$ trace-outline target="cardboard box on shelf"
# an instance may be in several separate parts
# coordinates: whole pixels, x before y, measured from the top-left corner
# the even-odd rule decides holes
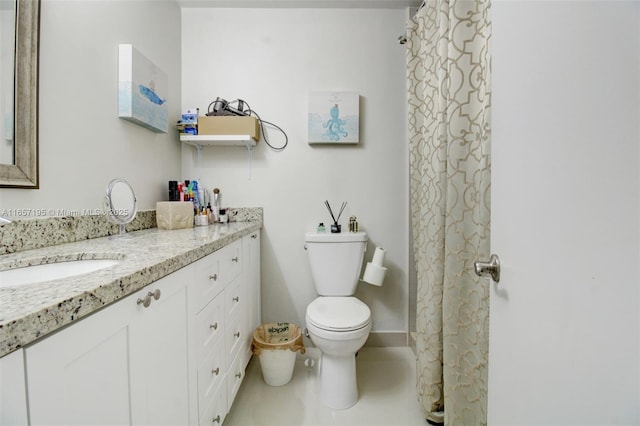
[[[260,128],[258,120],[254,117],[244,116],[200,116],[198,119],[198,135],[249,135],[257,142],[260,138]]]

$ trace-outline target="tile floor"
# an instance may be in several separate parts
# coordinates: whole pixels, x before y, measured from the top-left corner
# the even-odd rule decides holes
[[[368,425],[400,426],[429,425],[422,416],[417,402],[415,380],[416,380],[414,355],[409,347],[399,347],[385,348],[365,347],[359,352],[356,363],[360,398],[356,405],[346,410],[333,410],[324,406],[318,401],[316,389],[319,352],[316,348],[307,348],[307,354],[297,357],[292,381],[286,385],[278,387],[272,387],[265,384],[262,378],[262,373],[258,359],[254,356],[247,369],[245,379],[238,393],[233,406],[225,421],[223,426],[296,426],[325,426],[336,425],[347,426]],[[314,367],[305,367],[305,358],[311,358],[316,361]]]

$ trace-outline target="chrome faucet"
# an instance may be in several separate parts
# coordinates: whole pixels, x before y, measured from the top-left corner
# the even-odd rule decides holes
[[[13,220],[0,216],[0,226],[13,222],[11,221]]]

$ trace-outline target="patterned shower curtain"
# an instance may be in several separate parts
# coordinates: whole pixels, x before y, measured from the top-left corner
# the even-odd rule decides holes
[[[410,156],[410,196],[412,229],[417,280],[417,309],[416,342],[419,401],[426,419],[431,423],[443,423],[447,425],[486,425],[489,304],[489,282],[474,275],[473,261],[486,258],[489,251],[490,193],[490,119],[491,101],[489,44],[491,31],[489,0],[426,0],[408,25],[407,44]]]

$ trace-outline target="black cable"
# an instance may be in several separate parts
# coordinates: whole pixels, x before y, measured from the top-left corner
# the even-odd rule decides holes
[[[264,138],[266,144],[271,148],[277,151],[282,151],[287,147],[288,143],[288,136],[282,128],[275,124],[262,119],[260,117],[256,111],[252,110],[249,104],[245,101],[242,102],[247,105],[247,110],[243,111],[250,115],[254,114],[260,123],[261,128],[261,132]],[[268,124],[274,127],[280,131],[284,135],[285,139],[284,144],[280,147],[275,147],[269,143],[266,132],[264,130],[264,123]]]
[[[264,137],[265,142],[268,146],[277,151],[281,151],[285,149],[288,144],[288,136],[282,128],[275,124],[262,119],[258,117],[255,111],[250,111],[255,114],[259,121],[260,121],[261,131]],[[275,147],[269,143],[268,139],[265,132],[263,122],[274,127],[280,131],[284,135],[285,139],[284,144],[280,147]]]

